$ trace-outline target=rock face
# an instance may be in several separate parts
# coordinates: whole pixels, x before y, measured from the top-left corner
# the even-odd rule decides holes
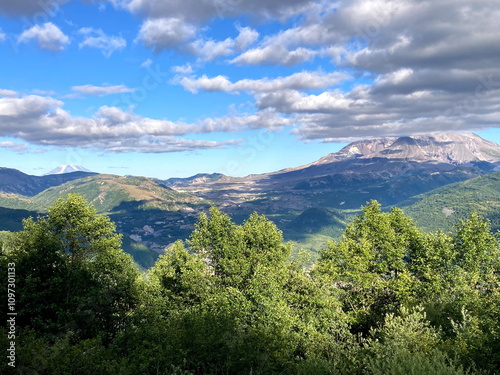
[[[410,161],[447,163],[457,165],[465,164],[476,161],[484,161],[492,163],[500,161],[500,146],[493,142],[485,140],[473,133],[458,133],[426,136],[408,136],[396,138],[385,138],[353,142],[336,153],[328,155],[312,164],[320,164],[356,158],[376,158],[401,159]]]

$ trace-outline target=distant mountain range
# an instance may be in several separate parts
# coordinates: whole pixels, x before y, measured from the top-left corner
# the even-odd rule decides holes
[[[366,201],[377,199],[385,207],[400,205],[426,229],[450,229],[457,220],[467,215],[470,210],[475,210],[487,217],[500,229],[500,172],[500,146],[471,133],[375,139],[353,142],[338,152],[326,156],[313,163],[269,173],[244,177],[232,177],[221,174],[200,174],[187,178],[172,178],[163,180],[129,176],[101,175],[85,171],[76,166],[63,166],[44,176],[30,176],[14,169],[0,168],[0,220],[0,230],[21,228],[20,218],[44,211],[58,198],[68,193],[79,193],[96,206],[97,210],[108,215],[116,222],[118,230],[125,235],[124,242],[126,248],[142,266],[148,267],[163,248],[177,239],[187,237],[192,230],[200,212],[215,204],[233,216],[236,221],[242,220],[254,211],[265,214],[283,230],[286,238],[302,243],[305,248],[318,250],[328,238],[338,236],[345,225]]]
[[[0,192],[18,194],[26,196],[33,196],[41,192],[50,187],[57,186],[69,181],[89,176],[96,173],[81,172],[77,172],[61,174],[55,174],[40,176],[36,176],[28,175],[15,169],[0,167]]]
[[[178,190],[220,202],[228,206],[228,210],[249,212],[255,210],[262,210],[268,213],[303,210],[313,207],[340,208],[357,208],[369,199],[376,199],[385,205],[394,205],[411,197],[448,184],[465,180],[495,171],[500,169],[500,146],[471,133],[377,139],[353,142],[338,152],[326,156],[313,163],[276,172],[237,178],[217,175],[208,180],[202,179],[175,179],[175,185]],[[172,178],[163,182],[173,187]]]

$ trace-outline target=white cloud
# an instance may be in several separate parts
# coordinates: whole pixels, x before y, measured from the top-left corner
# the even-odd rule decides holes
[[[0,27],[0,43],[1,43],[6,40],[6,35],[2,30]]]
[[[193,66],[192,68],[191,64],[187,63],[187,64],[180,66],[174,66],[172,69],[173,72],[180,74],[188,75],[193,73],[194,71]]]
[[[335,2],[324,0],[256,0],[252,1],[206,0],[161,1],[157,0],[113,0],[113,6],[126,9],[144,19],[136,40],[157,52],[167,49],[198,56],[196,64],[173,67],[172,71],[179,74],[173,81],[193,93],[204,90],[232,93],[247,92],[253,96],[262,126],[275,126],[269,118],[262,118],[262,112],[270,113],[277,122],[297,123],[295,133],[304,139],[319,139],[332,140],[336,137],[389,135],[401,132],[456,129],[460,130],[499,126],[500,98],[500,83],[498,29],[500,9],[493,0],[468,1],[464,0],[431,1],[427,0],[343,0]],[[218,61],[218,70],[228,60],[235,65],[299,66],[285,71],[297,72],[302,65],[319,58],[325,71],[292,73],[289,77],[244,79],[233,66],[231,79],[223,74],[193,76],[193,67],[200,71],[206,61]],[[46,118],[59,119],[60,124],[78,123],[88,126],[98,119],[118,133],[118,128],[139,127],[158,122],[104,108],[89,120],[66,115],[57,105],[47,110]],[[246,123],[252,115],[198,121],[194,124],[173,123],[173,129],[190,129],[187,134],[201,130],[230,131],[235,128],[257,126]],[[219,26],[217,17],[248,23],[256,28],[237,26],[238,33],[228,38],[213,38],[211,26]],[[333,72],[340,70],[351,72],[363,84],[336,90],[338,84],[349,77],[334,76]],[[18,11],[27,6],[28,0],[10,1],[0,0],[0,13],[10,6]],[[93,29],[84,29],[86,36],[98,37]],[[28,40],[42,40],[39,29]],[[64,48],[69,42],[51,46],[54,51]],[[183,134],[167,134],[158,136],[178,137]],[[253,77],[260,73],[254,69]]]
[[[179,83],[187,90],[194,93],[198,92],[198,90],[211,91],[233,92],[248,91],[255,93],[264,92],[275,92],[285,90],[306,90],[319,89],[333,86],[351,78],[349,74],[341,72],[325,73],[320,71],[316,72],[310,72],[304,71],[285,77],[280,77],[272,79],[264,78],[256,80],[246,79],[241,80],[231,83],[227,77],[221,76],[210,78],[205,75],[199,78],[185,77],[179,79]]]
[[[50,22],[41,25],[43,26],[36,25],[25,31],[18,37],[18,43],[27,43],[32,40],[36,40],[36,41],[41,49],[48,50],[54,52],[56,52],[64,50],[66,46],[70,44],[70,40],[57,26]]]
[[[206,61],[211,61],[223,56],[227,56],[233,54],[246,48],[257,40],[259,36],[258,32],[250,28],[243,28],[238,26],[239,35],[235,38],[227,38],[222,41],[207,40],[203,39],[198,39],[189,45],[188,50],[194,54],[200,56],[201,60]]]
[[[283,113],[309,112],[314,113],[335,112],[341,110],[346,110],[356,102],[352,99],[346,97],[341,91],[326,92],[316,95],[309,95],[293,90],[282,90],[284,91],[266,93],[258,98],[258,106],[262,108],[274,108]]]
[[[200,56],[201,59],[205,61],[211,61],[223,56],[227,56],[232,54],[235,42],[232,38],[228,38],[223,41],[218,42],[216,41],[199,39],[190,44],[190,48],[192,52],[196,55]]]
[[[22,98],[0,98],[0,117],[4,119],[14,118],[23,119],[36,118],[43,115],[47,115],[53,109],[61,107],[63,103],[53,98],[30,95]],[[3,121],[1,125],[6,125]],[[14,123],[15,126],[20,125]],[[8,135],[7,133],[2,135]]]
[[[125,48],[127,44],[126,40],[120,36],[109,36],[104,33],[101,29],[95,29],[86,27],[79,30],[80,34],[84,35],[84,40],[79,43],[79,48],[87,47],[94,48],[101,50],[104,56],[109,58],[114,52],[119,51]]]
[[[138,38],[145,46],[153,49],[158,52],[164,49],[174,48],[196,37],[197,32],[205,24],[212,19],[230,17],[249,16],[260,21],[279,20],[284,20],[310,10],[317,8],[316,1],[304,0],[256,0],[252,1],[226,0],[194,0],[172,1],[144,0],[130,0],[125,7],[134,14],[146,17],[146,20],[141,28]],[[223,49],[225,41],[205,41],[209,44],[204,48],[204,39],[202,39],[192,47],[201,49],[207,61],[215,54],[207,52],[210,47],[218,49],[216,56],[227,56],[227,49]],[[242,28],[240,35],[235,41],[237,49],[245,49],[258,39],[258,32],[249,28]]]
[[[18,94],[16,91],[4,89],[0,89],[0,97],[15,98],[19,95]]]
[[[36,95],[49,96],[53,96],[57,94],[55,91],[51,90],[46,90],[34,89],[30,92]]]
[[[258,40],[259,36],[259,33],[255,30],[251,28],[247,27],[242,27],[238,26],[237,28],[239,32],[239,34],[235,40],[235,44],[236,48],[241,50],[245,49],[251,45]]]
[[[30,148],[25,144],[8,141],[3,141],[1,142],[0,143],[0,148],[4,148],[9,150],[20,154],[24,154],[28,152]]]
[[[295,121],[298,125],[294,132],[304,139],[320,139],[331,140],[353,136],[396,135],[402,133],[476,129],[499,126],[500,100],[500,71],[498,65],[500,50],[497,33],[500,10],[493,1],[468,2],[463,0],[443,1],[393,0],[353,0],[334,3],[318,2],[315,15],[311,10],[291,28],[285,27],[273,35],[266,36],[255,46],[250,45],[239,55],[232,59],[231,63],[241,65],[298,65],[319,57],[331,57],[336,69],[354,69],[354,75],[369,83],[342,90],[332,90],[328,84],[315,88],[320,92],[306,93],[308,87],[299,83],[293,86],[291,76],[278,79],[261,79],[232,81],[226,76],[178,77],[177,82],[190,91],[251,92],[259,110],[271,109]],[[308,78],[304,75],[304,82],[321,82],[321,77]]]
[[[75,117],[62,109],[64,103],[50,98],[34,96],[12,99],[0,99],[0,137],[4,136],[13,137],[35,145],[90,148],[100,149],[115,152],[125,152],[132,151],[148,153],[181,151],[204,148],[221,148],[240,143],[238,139],[223,141],[214,141],[194,140],[187,138],[190,134],[202,134],[216,132],[236,132],[251,128],[278,128],[290,125],[290,121],[278,115],[272,110],[261,111],[256,114],[215,118],[207,118],[194,123],[175,122],[167,120],[159,120],[140,116],[116,107],[103,106],[91,118]]]
[[[158,52],[164,49],[168,49],[177,47],[180,44],[192,39],[196,34],[196,27],[178,18],[161,18],[157,19],[147,19],[142,25],[136,40],[141,41],[145,46],[153,49]]]
[[[141,67],[146,68],[151,66],[153,62],[149,57],[148,59],[141,63]]]
[[[81,86],[73,86],[72,89],[74,91],[85,95],[100,96],[104,96],[113,94],[128,93],[133,92],[134,89],[129,88],[124,85],[106,86],[83,85]]]
[[[271,64],[276,65],[291,66],[300,64],[313,59],[319,52],[311,49],[301,47],[293,50],[289,50],[281,45],[274,46],[274,44],[263,48],[257,48],[249,50],[230,61],[235,64],[246,65],[264,65]]]
[[[179,82],[186,90],[196,94],[200,88],[208,92],[217,92],[224,91],[226,92],[231,91],[232,84],[227,78],[223,76],[219,76],[212,78],[210,78],[204,75],[202,77],[194,79],[189,77],[183,77]]]

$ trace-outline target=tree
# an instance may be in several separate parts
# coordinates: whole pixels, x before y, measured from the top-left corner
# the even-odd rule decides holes
[[[210,268],[222,284],[238,287],[244,287],[256,272],[258,266],[273,268],[275,271],[283,267],[285,261],[291,253],[291,246],[283,244],[282,232],[271,222],[262,215],[254,213],[240,226],[233,223],[229,216],[212,207],[210,211],[210,218],[203,212],[188,243],[193,252],[206,259]]]
[[[329,276],[342,294],[341,298],[344,302],[344,308],[350,315],[354,330],[367,334],[370,328],[383,320],[385,313],[397,311],[401,305],[410,305],[413,299],[415,278],[408,272],[407,265],[409,255],[416,252],[423,244],[423,236],[411,219],[405,216],[399,208],[393,208],[390,213],[382,212],[380,204],[376,201],[372,201],[363,208],[363,213],[348,225],[339,242],[333,241],[321,252],[316,271]]]
[[[156,348],[162,351],[161,359],[170,358],[175,365],[182,366],[184,359],[189,358],[188,369],[197,373],[289,373],[304,372],[311,368],[338,368],[345,357],[343,350],[354,345],[338,301],[319,280],[314,280],[297,264],[289,262],[290,246],[283,243],[282,234],[273,223],[255,212],[241,225],[234,224],[227,215],[212,207],[210,215],[202,214],[189,241],[189,251],[180,241],[169,248],[149,273],[150,288],[161,316],[147,331],[156,333],[152,339]],[[169,343],[169,349],[162,346],[161,339]],[[353,368],[351,362],[345,361],[345,368]]]
[[[79,338],[92,338],[102,333],[111,337],[125,327],[130,312],[137,303],[138,273],[130,257],[121,250],[121,236],[116,233],[114,224],[105,216],[96,214],[96,210],[79,195],[71,194],[65,199],[59,199],[49,210],[48,215],[40,217],[35,221],[31,218],[23,221],[24,229],[15,235],[10,251],[6,255],[6,261],[15,263],[17,278],[16,291],[20,308],[17,321],[19,327],[28,327],[38,332],[53,335],[63,335],[69,332]]]

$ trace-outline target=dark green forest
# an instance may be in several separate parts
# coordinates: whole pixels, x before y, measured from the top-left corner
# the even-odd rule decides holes
[[[0,340],[4,354],[0,367],[1,374],[110,374],[125,375],[148,374],[356,374],[390,375],[434,374],[494,374],[500,372],[500,239],[490,229],[490,223],[473,213],[456,225],[453,232],[424,232],[398,208],[383,212],[379,203],[371,200],[347,227],[339,240],[326,243],[317,261],[311,265],[306,253],[291,259],[291,245],[284,243],[281,231],[263,215],[253,213],[239,226],[216,208],[201,216],[189,239],[172,244],[147,272],[140,272],[129,255],[122,251],[121,237],[108,217],[101,215],[78,194],[56,201],[46,216],[24,220],[22,231],[4,234],[0,239],[1,255],[2,323]],[[8,338],[13,331],[7,321],[9,268],[15,267],[15,338]],[[8,350],[15,341],[15,368],[9,367]]]

